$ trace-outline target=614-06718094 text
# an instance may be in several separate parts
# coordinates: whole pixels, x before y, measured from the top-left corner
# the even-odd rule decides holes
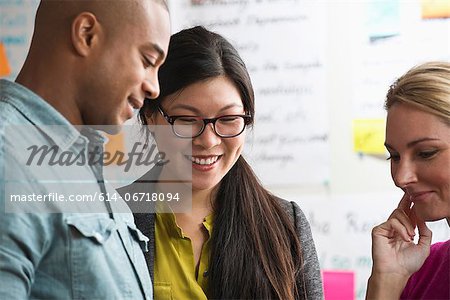
[[[135,202],[151,202],[162,201],[160,202],[166,201],[170,202],[171,201],[176,201],[176,202],[180,201],[180,198],[179,193],[146,193],[142,192],[144,193],[124,193],[122,196],[123,199],[128,202],[134,201]]]

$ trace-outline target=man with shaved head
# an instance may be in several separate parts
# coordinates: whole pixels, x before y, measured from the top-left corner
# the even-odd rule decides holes
[[[145,99],[155,99],[159,94],[157,71],[165,59],[170,36],[170,23],[167,5],[164,0],[42,0],[37,11],[33,37],[27,58],[15,82],[0,79],[0,299],[38,298],[43,299],[152,299],[152,286],[142,251],[145,251],[147,238],[136,228],[130,212],[116,211],[115,207],[124,207],[106,201],[115,192],[104,183],[101,164],[91,163],[77,167],[77,180],[68,183],[69,168],[50,168],[44,164],[28,169],[29,165],[21,163],[20,154],[26,152],[21,146],[28,136],[37,141],[71,153],[92,153],[91,149],[103,145],[104,137],[96,130],[89,130],[92,126],[115,125],[102,130],[114,134],[125,121],[133,116],[134,110],[141,107]],[[9,209],[12,182],[17,185],[22,195],[42,196],[40,201],[54,192],[52,188],[68,193],[74,190],[84,191],[87,185],[78,182],[95,182],[90,192],[103,196],[99,212],[98,206],[87,213],[64,211],[65,207],[45,204],[43,213],[33,209],[42,203],[38,201],[31,212],[13,214]],[[44,211],[50,208],[58,207],[58,211]],[[22,134],[18,128],[26,128]],[[78,126],[90,127],[82,130]],[[11,172],[20,176],[14,177]]]

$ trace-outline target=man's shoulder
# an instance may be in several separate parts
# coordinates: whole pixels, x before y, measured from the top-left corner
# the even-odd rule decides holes
[[[0,80],[0,86],[1,90],[0,95],[0,118],[2,121],[0,124],[0,128],[10,124],[22,124],[27,121],[19,110],[14,103],[18,100],[19,96],[16,93],[18,88],[16,84],[12,82],[5,80]]]
[[[14,149],[19,136],[22,140],[26,138],[26,135],[21,136],[22,133],[24,133],[24,126],[21,125],[31,124],[14,106],[9,103],[5,101],[0,101],[0,157],[5,155],[6,149],[9,149],[9,153],[14,152],[10,149]],[[4,162],[0,159],[0,164]]]
[[[2,121],[0,124],[0,128],[2,129],[9,125],[18,124],[24,124],[29,123],[29,122],[10,102],[1,100],[3,101],[0,101],[0,120]]]

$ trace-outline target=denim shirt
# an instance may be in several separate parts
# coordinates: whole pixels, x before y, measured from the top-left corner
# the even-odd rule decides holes
[[[31,136],[36,140],[78,153],[89,146],[103,145],[104,138],[98,133],[92,132],[89,138],[79,132],[56,110],[36,94],[21,85],[0,79],[0,263],[0,299],[21,299],[30,298],[53,299],[152,299],[152,286],[143,253],[146,249],[148,239],[136,228],[131,212],[123,213],[124,203],[121,199],[107,207],[106,202],[102,202],[102,209],[87,213],[71,211],[12,213],[7,210],[7,177],[12,173],[20,177],[20,194],[48,194],[52,192],[42,181],[43,176],[46,180],[54,182],[59,191],[69,193],[75,191],[84,192],[85,184],[71,185],[60,180],[68,175],[63,173],[64,169],[51,168],[42,173],[25,171],[15,153],[24,152],[21,148],[22,142]],[[102,185],[102,169],[88,165],[77,168],[77,174],[82,176],[85,181],[95,183],[86,188],[98,192],[114,193],[113,189],[107,185]],[[41,125],[64,125],[64,132],[57,132]],[[28,125],[26,132],[10,132],[15,125]]]

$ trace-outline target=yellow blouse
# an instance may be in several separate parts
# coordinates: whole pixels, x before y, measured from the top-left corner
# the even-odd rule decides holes
[[[154,296],[155,300],[166,299],[207,299],[205,292],[207,288],[207,272],[209,263],[210,247],[210,241],[212,230],[212,215],[208,215],[203,222],[204,227],[207,229],[209,237],[202,247],[197,276],[192,245],[190,238],[184,234],[181,228],[176,224],[175,215],[172,213],[156,213],[155,228],[155,237]]]

